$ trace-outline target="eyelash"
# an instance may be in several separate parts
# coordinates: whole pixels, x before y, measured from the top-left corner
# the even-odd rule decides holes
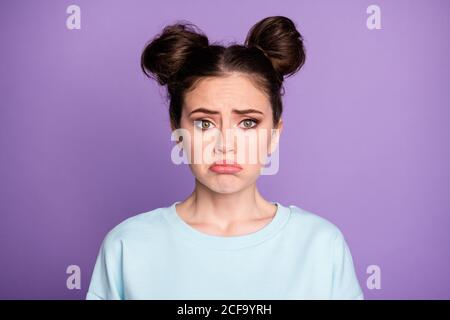
[[[241,123],[245,121],[250,121],[254,122],[254,125],[251,127],[247,128],[243,128],[244,130],[253,129],[259,124],[259,121],[256,119],[254,119],[248,118],[243,120],[239,123]],[[210,129],[208,128],[202,128],[201,125],[203,121],[206,122],[208,122],[212,124],[212,122],[208,120],[204,119],[199,119],[195,121],[200,123],[200,127],[196,127],[204,131]]]

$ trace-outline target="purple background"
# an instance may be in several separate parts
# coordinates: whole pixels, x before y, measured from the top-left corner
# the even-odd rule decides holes
[[[350,246],[360,282],[367,299],[450,299],[450,193],[449,103],[450,1],[238,1],[30,1],[0,1],[0,71],[1,96],[0,121],[0,299],[84,299],[99,246],[106,233],[125,218],[184,199],[192,190],[195,181],[187,166],[174,166],[170,160],[170,128],[164,89],[144,77],[139,68],[140,53],[145,43],[165,26],[181,18],[196,23],[212,41],[243,41],[250,27],[265,16],[284,15],[292,19],[304,36],[308,55],[306,65],[296,76],[286,79],[283,117],[285,125],[280,147],[280,169],[277,175],[261,177],[258,183],[263,196],[286,205],[293,204],[329,219],[342,230]],[[82,271],[82,290],[67,290],[66,285],[66,266],[78,264]],[[371,3],[381,6],[382,30],[369,30],[366,26],[366,9]],[[381,267],[381,290],[369,290],[366,286],[366,267],[373,264]],[[68,30],[65,24],[69,4],[81,6],[81,30]]]

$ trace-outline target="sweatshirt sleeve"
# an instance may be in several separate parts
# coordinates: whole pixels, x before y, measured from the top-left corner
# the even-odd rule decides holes
[[[334,241],[333,270],[333,278],[331,299],[345,300],[354,299],[360,300],[364,299],[363,293],[358,281],[355,270],[351,253],[344,237],[342,233],[339,230]]]
[[[112,234],[108,234],[104,239],[100,248],[93,271],[88,291],[86,295],[86,300],[119,300],[123,299],[123,288],[121,275],[122,275],[121,265],[122,257],[122,242],[120,239],[116,239]]]

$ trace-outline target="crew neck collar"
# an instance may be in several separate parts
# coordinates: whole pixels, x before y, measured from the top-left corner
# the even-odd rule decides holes
[[[274,236],[280,231],[287,221],[291,213],[291,208],[284,206],[278,202],[270,202],[277,205],[277,210],[274,216],[270,222],[260,229],[254,232],[248,234],[235,236],[223,236],[211,235],[198,230],[188,224],[180,217],[176,211],[176,205],[182,201],[176,201],[168,207],[165,208],[164,215],[169,223],[184,239],[205,247],[213,249],[237,249],[255,245],[268,239]]]

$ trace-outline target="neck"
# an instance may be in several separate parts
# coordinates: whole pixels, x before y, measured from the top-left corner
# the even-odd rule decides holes
[[[235,193],[218,193],[213,191],[205,186],[196,179],[195,188],[191,195],[180,204],[189,220],[198,222],[225,225],[231,224],[235,222],[246,221],[257,219],[262,219],[273,215],[277,207],[264,199],[258,191],[255,183]]]

